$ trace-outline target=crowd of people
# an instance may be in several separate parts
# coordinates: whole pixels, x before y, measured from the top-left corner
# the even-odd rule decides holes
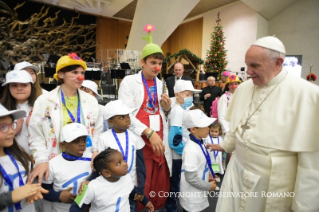
[[[315,162],[319,159],[318,132],[318,115],[319,88],[315,85],[290,74],[283,67],[285,48],[281,41],[274,37],[265,37],[258,40],[248,49],[245,58],[251,80],[243,82],[235,75],[225,72],[221,74],[225,85],[223,89],[215,86],[215,77],[207,78],[207,87],[202,90],[195,89],[191,80],[183,76],[184,67],[180,62],[174,65],[175,76],[167,79],[168,93],[163,92],[163,83],[157,77],[160,72],[164,57],[161,48],[153,42],[148,30],[148,43],[142,51],[142,71],[124,78],[120,85],[118,99],[110,102],[104,106],[98,104],[99,96],[95,82],[83,79],[87,63],[74,53],[62,57],[58,60],[54,77],[60,85],[50,92],[42,90],[36,77],[37,67],[25,62],[16,64],[15,69],[6,75],[4,94],[0,102],[0,211],[46,212],[55,211],[132,211],[178,211],[179,204],[185,212],[203,211],[209,206],[207,192],[237,192],[237,195],[219,197],[216,211],[319,211],[318,201],[319,165]],[[192,96],[199,93],[204,103],[204,109],[194,106]],[[262,192],[274,194],[283,193],[295,194],[276,197],[262,196]],[[233,154],[227,167],[225,153]],[[241,196],[241,192],[252,193],[259,196]],[[219,183],[224,179],[220,187],[215,183]]]

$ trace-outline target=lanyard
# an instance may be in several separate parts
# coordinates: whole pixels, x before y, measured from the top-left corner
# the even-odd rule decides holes
[[[9,150],[5,149],[4,150],[4,151],[10,158],[12,162],[17,169],[18,170],[19,182],[19,187],[24,186],[24,184],[23,179],[19,170],[19,169],[18,165],[16,161],[12,155]],[[4,179],[9,186],[9,190],[13,191],[14,190],[14,186],[13,183],[15,182],[12,182],[9,176],[4,169],[0,163],[0,168]],[[17,211],[22,209],[21,206],[20,202],[18,202],[14,204]]]
[[[205,157],[209,168],[211,173],[212,173],[213,178],[216,178],[214,172],[212,168],[212,164],[211,161],[210,156],[207,149],[205,147],[206,153],[205,152],[201,144],[200,140],[199,140],[194,136],[191,134],[191,137],[192,135],[195,140],[196,140],[200,147]]]
[[[150,100],[151,107],[154,109],[154,114],[155,112],[157,100],[157,92],[156,77],[153,78],[154,84],[154,102],[151,94],[151,93],[148,87],[147,83],[143,74],[142,72],[142,79],[146,88],[148,95],[148,96]]]
[[[63,151],[62,156],[66,159],[75,160],[90,161],[91,161],[91,158],[81,157],[72,156],[68,155],[64,152]]]
[[[216,161],[217,154],[218,156],[219,151],[214,151],[214,156]],[[211,143],[214,144],[212,137],[209,135],[210,139],[211,139]],[[219,136],[217,137],[218,143],[219,145]]]
[[[80,117],[81,110],[80,101],[80,97],[77,89],[78,102],[77,115],[77,122],[80,123],[81,123],[81,115]],[[67,110],[68,113],[73,123],[75,123],[75,119],[74,117],[67,107],[65,102],[64,95],[62,91],[62,88],[61,90],[61,98],[64,105]]]
[[[128,144],[129,138],[127,130],[125,130],[126,142],[126,150],[125,155],[122,147],[122,146],[115,132],[114,128],[113,127],[112,132],[114,137],[118,145],[123,156],[125,161],[127,162],[128,156],[128,146],[129,146]]]

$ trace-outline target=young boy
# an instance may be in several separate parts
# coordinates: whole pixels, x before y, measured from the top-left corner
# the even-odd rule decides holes
[[[97,100],[101,99],[101,96],[97,93],[98,86],[94,81],[88,80],[84,80],[80,89],[95,97]],[[107,119],[105,119],[104,110],[104,106],[100,104],[99,105],[100,110],[100,114],[102,114],[103,118],[103,130],[104,132],[108,130],[109,128]]]
[[[182,154],[186,143],[189,139],[189,132],[185,126],[183,119],[187,110],[193,105],[193,93],[201,93],[201,90],[194,89],[191,81],[182,80],[178,80],[175,84],[174,91],[176,99],[176,104],[172,106],[170,118],[169,143],[170,147],[174,150],[172,151],[173,165],[173,171],[170,180],[171,187],[169,192],[174,192],[176,193],[180,191],[180,179],[182,163]],[[173,197],[173,198],[169,199],[165,206],[166,209],[169,209],[166,211],[177,211],[177,197]],[[175,201],[170,202],[171,199]]]
[[[130,207],[132,212],[137,211],[136,204],[135,200],[141,201],[143,205],[152,204],[144,195],[145,171],[145,167],[143,153],[142,149],[145,144],[141,137],[128,130],[131,124],[130,118],[129,114],[135,109],[130,109],[120,100],[110,102],[106,105],[104,110],[106,118],[109,122],[109,124],[113,128],[105,132],[99,137],[99,141],[98,152],[101,152],[110,147],[110,148],[115,149],[122,153],[124,159],[128,166],[128,173],[132,178],[134,185],[134,199],[130,198]],[[136,180],[138,175],[138,181]]]
[[[181,192],[180,203],[184,210],[185,211],[201,211],[209,206],[207,196],[203,195],[208,191],[213,191],[216,186],[216,182],[209,176],[209,172],[211,172],[211,164],[209,154],[206,148],[206,146],[203,140],[208,136],[209,130],[208,126],[212,124],[216,119],[214,118],[208,118],[201,110],[195,109],[197,110],[191,110],[186,113],[185,120],[185,127],[190,130],[189,139],[185,146],[182,157],[182,170],[180,188]],[[191,193],[188,196],[187,193]]]
[[[70,123],[72,124],[65,125],[62,129],[61,141],[60,145],[63,153],[57,156],[49,161],[49,174],[48,181],[43,181],[42,186],[48,190],[49,190],[49,194],[44,195],[44,199],[53,202],[53,211],[64,212],[68,212],[70,207],[76,196],[78,191],[78,188],[83,181],[88,178],[91,173],[91,158],[86,158],[82,157],[86,149],[86,141],[88,134],[86,127],[84,125],[77,123]]]
[[[150,31],[155,29],[152,25],[148,25],[144,28],[148,33],[148,38],[149,43],[143,48],[141,64],[143,68],[138,74],[126,76],[121,83],[119,90],[119,99],[123,101],[128,108],[134,108],[135,110],[132,114],[131,118],[132,124],[130,128],[136,135],[142,135],[145,145],[143,149],[143,153],[145,161],[146,171],[145,191],[144,193],[153,204],[155,209],[161,209],[165,204],[167,198],[157,195],[150,197],[150,191],[157,193],[160,191],[165,192],[169,192],[170,186],[170,182],[169,178],[172,165],[172,160],[171,149],[168,143],[168,126],[165,115],[170,112],[171,101],[167,94],[162,94],[162,82],[156,78],[161,69],[164,56],[161,48],[157,45],[151,42]],[[140,204],[138,211],[143,208]]]

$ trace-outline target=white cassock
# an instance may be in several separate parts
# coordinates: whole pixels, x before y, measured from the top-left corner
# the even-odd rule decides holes
[[[239,86],[232,98],[226,117],[230,122],[230,130],[226,135],[225,140],[220,146],[228,152],[236,150],[231,159],[220,192],[233,192],[241,194],[236,197],[225,197],[228,194],[222,193],[223,197],[219,197],[216,212],[233,212],[241,211],[250,212],[254,211],[259,212],[265,211],[269,212],[302,211],[319,211],[319,102],[319,87],[293,75],[284,69],[264,87],[255,86],[252,80],[246,81]],[[241,127],[273,88],[273,91],[248,122],[249,127],[241,137],[243,129]],[[238,193],[240,192],[258,192],[256,193]]]

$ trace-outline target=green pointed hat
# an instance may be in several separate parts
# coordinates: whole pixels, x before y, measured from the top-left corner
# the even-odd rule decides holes
[[[156,44],[152,43],[152,40],[151,31],[154,31],[155,29],[156,28],[152,25],[148,24],[144,26],[144,31],[148,32],[148,36],[143,36],[142,38],[147,41],[148,41],[148,43],[143,49],[142,54],[142,58],[144,58],[152,54],[157,53],[163,53],[162,49]]]

